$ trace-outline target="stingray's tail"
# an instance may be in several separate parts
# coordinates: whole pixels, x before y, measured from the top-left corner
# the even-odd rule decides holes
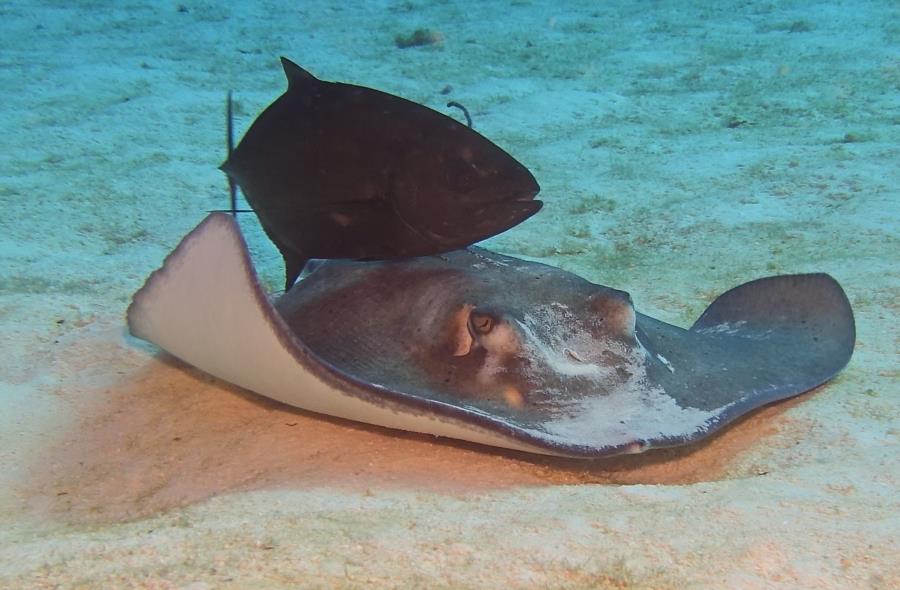
[[[233,116],[233,105],[232,92],[229,90],[227,94],[226,107],[226,134],[227,156],[226,161],[218,168],[226,174],[229,184],[230,206],[228,210],[213,210],[207,212],[228,212],[234,217],[239,213],[252,212],[252,209],[237,209],[237,185],[233,177],[227,172],[227,166],[233,153],[234,149]]]
[[[233,124],[233,103],[231,90],[227,92],[226,109],[226,125],[227,159],[230,159],[234,149]],[[236,192],[237,190],[236,183],[230,175],[226,174],[229,185],[230,213],[234,218],[237,212],[236,205]]]

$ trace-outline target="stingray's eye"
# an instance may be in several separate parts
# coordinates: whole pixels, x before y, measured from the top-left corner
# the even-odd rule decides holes
[[[473,333],[469,324],[469,317],[474,306],[470,304],[465,304],[452,316],[450,332],[452,351],[453,356],[464,356],[470,353],[475,342]]]
[[[491,332],[496,322],[493,316],[484,312],[472,311],[469,317],[469,328],[473,334],[481,335],[485,335]]]
[[[496,359],[503,358],[516,354],[522,349],[522,333],[517,326],[517,322],[504,312],[500,312],[472,309],[469,315],[467,323],[467,331],[472,338],[473,346],[485,350],[488,356]]]

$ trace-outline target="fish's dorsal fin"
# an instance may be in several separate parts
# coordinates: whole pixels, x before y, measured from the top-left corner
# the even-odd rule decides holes
[[[293,87],[296,83],[308,81],[313,81],[317,80],[313,75],[292,61],[285,57],[280,57],[288,83],[288,88]]]

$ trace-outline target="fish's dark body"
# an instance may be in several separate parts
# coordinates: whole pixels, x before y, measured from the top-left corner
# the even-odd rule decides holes
[[[451,118],[419,104],[377,90],[348,84],[321,81],[289,60],[281,58],[290,87],[258,117],[221,168],[239,185],[268,235],[285,259],[287,288],[293,283],[309,258],[377,260],[438,254],[462,248],[511,228],[540,210],[542,203],[534,198],[540,188],[531,173],[510,155],[478,133]]]

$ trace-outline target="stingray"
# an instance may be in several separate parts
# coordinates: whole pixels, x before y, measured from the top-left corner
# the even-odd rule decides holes
[[[850,361],[855,339],[854,319],[848,300],[837,282],[826,274],[784,275],[750,281],[719,296],[687,330],[636,312],[628,293],[592,283],[564,270],[475,248],[434,256],[384,262],[328,261],[318,264],[273,303],[259,284],[244,241],[233,217],[215,212],[188,235],[135,295],[127,315],[131,332],[216,377],[298,408],[372,424],[541,454],[593,458],[679,445],[702,439],[755,408],[803,393],[830,380]]]
[[[540,210],[542,203],[534,198],[540,189],[532,174],[509,154],[472,129],[447,116],[412,101],[366,87],[320,80],[290,60],[281,58],[289,88],[257,118],[221,168],[241,188],[264,229],[283,256],[288,289],[309,258],[385,259],[429,255],[460,249],[511,228]]]

